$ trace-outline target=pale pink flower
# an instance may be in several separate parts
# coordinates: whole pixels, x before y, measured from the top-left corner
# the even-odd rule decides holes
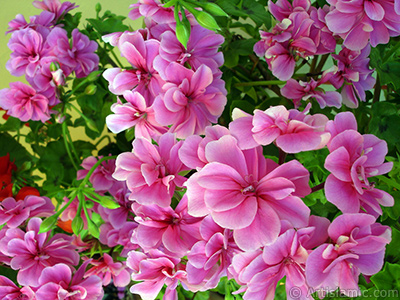
[[[46,217],[51,216],[54,212],[54,206],[49,198],[45,197],[31,196],[27,196],[24,200],[19,200],[17,202],[14,198],[10,197],[3,200],[0,204],[0,225],[5,223],[7,227],[11,228],[15,228],[19,226],[29,218],[37,216],[40,217]]]
[[[111,106],[111,110],[114,114],[106,116],[107,127],[114,133],[118,133],[130,128],[135,127],[135,138],[142,137],[151,140],[157,140],[159,136],[160,136],[168,131],[167,127],[159,125],[155,119],[155,116],[153,107],[148,107],[145,98],[139,93],[126,90],[123,94],[124,98],[128,102],[123,104],[119,98],[117,103],[115,103]]]
[[[102,300],[104,293],[101,280],[98,276],[93,275],[84,277],[85,270],[89,262],[85,262],[81,266],[73,275],[70,267],[62,263],[47,267],[43,270],[39,278],[39,282],[40,286],[36,292],[36,300],[42,300],[75,299],[90,300]]]
[[[112,281],[114,285],[120,287],[124,287],[128,285],[130,281],[130,273],[126,270],[126,266],[120,262],[114,262],[112,257],[106,253],[104,253],[102,258],[94,260],[90,260],[90,264],[94,266],[85,272],[84,278],[89,278],[94,275],[98,276],[102,281],[103,286],[109,285]]]
[[[354,291],[358,291],[358,295],[360,295],[358,280],[360,273],[365,275],[370,276],[380,271],[383,266],[385,247],[391,240],[391,231],[390,227],[375,223],[375,218],[367,214],[345,214],[337,217],[328,228],[328,233],[332,243],[321,245],[312,252],[307,259],[305,271],[308,284],[312,287],[314,291],[319,291],[321,296],[328,292],[333,292],[339,287],[344,294],[349,296],[354,297]]]
[[[177,142],[174,135],[170,133],[166,133],[160,137],[158,146],[143,138],[138,138],[133,141],[133,148],[132,152],[126,152],[119,155],[116,161],[116,170],[112,176],[119,181],[125,181],[131,193],[129,199],[137,201],[138,203],[146,205],[151,204],[156,204],[163,207],[168,207],[176,187],[181,187],[187,179],[177,173],[187,170],[178,157],[178,152],[183,142]]]
[[[132,236],[134,231],[137,227],[139,225],[135,222],[129,222],[125,220],[120,228],[116,228],[110,223],[106,222],[100,226],[100,235],[99,240],[101,243],[110,247],[123,246],[120,255],[122,257],[126,257],[129,251],[134,250],[140,247],[131,241]]]
[[[189,213],[194,216],[203,216],[210,214],[214,221],[223,228],[232,229],[235,241],[242,250],[254,250],[264,245],[275,241],[280,231],[280,220],[287,220],[298,228],[308,224],[309,210],[299,197],[307,195],[310,190],[308,183],[309,172],[298,162],[294,160],[279,166],[270,160],[265,159],[262,153],[262,147],[246,150],[240,150],[234,137],[227,135],[216,141],[212,141],[207,145],[205,155],[209,163],[198,172],[191,176],[186,183],[187,189]]]
[[[38,234],[42,220],[38,218],[32,218],[28,223],[24,239],[16,238],[9,241],[8,246],[8,253],[12,256],[11,263],[11,267],[15,270],[19,270],[17,277],[18,282],[22,285],[28,285],[34,287],[40,286],[39,277],[45,267],[52,266],[58,263],[64,263],[70,266],[79,264],[79,254],[75,251],[75,247],[71,244],[72,238],[64,234],[56,234],[49,239],[49,233],[44,233]]]
[[[161,244],[170,252],[179,257],[183,257],[197,241],[201,240],[199,228],[202,218],[193,217],[187,213],[187,197],[183,196],[175,210],[170,207],[163,208],[156,205],[140,205],[135,202],[132,206],[133,210],[136,216],[135,221],[139,224],[135,233],[135,239],[142,249],[147,250],[159,248]]]
[[[8,23],[8,30],[6,34],[27,28],[30,28],[38,32],[45,38],[50,31],[50,27],[54,24],[53,23],[55,16],[53,13],[47,11],[43,11],[38,15],[30,16],[30,21],[28,24],[27,22],[22,14],[18,14],[15,19],[14,19]]]
[[[330,142],[329,148],[330,152],[325,161],[325,168],[332,173],[328,177],[325,184],[325,193],[328,201],[336,205],[343,213],[355,213],[359,212],[361,207],[365,209],[371,214],[377,216],[383,214],[380,205],[387,206],[392,206],[394,202],[393,197],[387,193],[374,187],[374,183],[369,181],[367,178],[387,173],[392,169],[393,163],[391,162],[384,163],[385,157],[388,151],[386,142],[370,134],[362,135],[354,130],[345,130],[334,137]]]
[[[155,98],[154,109],[156,120],[162,125],[172,125],[170,131],[176,133],[178,138],[185,138],[194,134],[204,134],[205,128],[213,123],[217,123],[219,117],[223,111],[227,101],[225,88],[221,85],[219,81],[214,81],[212,71],[209,67],[202,65],[195,71],[188,69],[177,63],[170,63],[165,71],[167,83],[163,87],[163,93]]]
[[[41,94],[36,92],[36,90],[29,86],[21,82],[14,82],[10,84],[10,88],[7,88],[0,90],[0,107],[7,111],[7,114],[19,119],[24,122],[31,120],[44,122],[50,119],[49,102],[48,98]]]

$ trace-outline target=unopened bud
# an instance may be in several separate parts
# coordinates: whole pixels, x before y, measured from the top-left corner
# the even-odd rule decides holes
[[[94,121],[90,119],[86,118],[85,120],[86,122],[86,126],[91,130],[95,132],[99,132],[99,131]]]
[[[40,229],[38,233],[40,234],[41,233],[47,232],[53,229],[56,225],[58,218],[58,214],[51,216],[42,221],[41,226],[40,224]]]
[[[97,3],[95,6],[95,10],[98,14],[102,9],[102,7],[100,3]]]
[[[75,235],[79,235],[79,233],[83,230],[84,224],[81,216],[77,214],[73,220],[71,224],[71,226],[72,230]]]
[[[199,24],[200,25],[205,28],[211,30],[215,31],[220,29],[217,23],[213,17],[209,14],[207,12],[201,11],[196,11],[196,12],[194,15]]]
[[[95,71],[91,73],[87,76],[87,80],[90,82],[96,81],[101,73],[103,72],[101,71]]]
[[[66,79],[65,75],[62,69],[57,69],[59,70],[53,71],[51,72],[52,76],[52,80],[56,87],[57,86],[61,86],[65,85]]]
[[[85,89],[84,94],[89,95],[93,95],[95,94],[97,90],[97,86],[95,84],[92,84],[88,85]]]
[[[60,113],[58,113],[55,117],[55,121],[60,124],[61,124],[65,121],[66,117],[64,114]]]
[[[217,4],[209,2],[206,2],[202,7],[207,11],[216,16],[223,16],[228,17],[228,16],[225,12],[225,11],[220,8]]]

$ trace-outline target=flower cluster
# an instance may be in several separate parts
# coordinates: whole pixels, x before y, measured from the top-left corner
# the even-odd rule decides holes
[[[8,112],[6,113],[25,122],[31,120],[44,122],[50,119],[50,114],[56,113],[50,109],[60,102],[57,87],[65,85],[65,79],[74,71],[77,78],[84,77],[98,68],[99,58],[95,52],[98,46],[96,42],[92,41],[77,29],[73,29],[71,40],[66,30],[61,27],[60,22],[67,12],[77,7],[73,3],[47,0],[43,2],[39,1],[34,2],[35,7],[43,9],[41,14],[30,18],[30,23],[26,22],[23,16],[19,15],[9,23],[9,31],[11,38],[8,45],[12,52],[11,57],[6,66],[7,70],[14,76],[24,76],[30,85],[20,82],[10,83],[10,88],[6,88],[0,91],[0,107]]]

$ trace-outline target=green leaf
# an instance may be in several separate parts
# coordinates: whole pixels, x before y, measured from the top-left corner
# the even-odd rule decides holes
[[[390,299],[399,299],[400,281],[400,265],[396,264],[393,264],[386,262],[383,270],[376,274],[371,277],[371,281],[375,284],[378,290],[387,292],[387,297],[383,298]],[[381,297],[383,295],[380,293]]]
[[[130,28],[122,23],[123,18],[119,17],[116,17],[115,15],[105,20],[92,19],[90,18],[86,20],[95,28],[95,30],[98,32],[102,35],[108,34],[114,32],[121,32],[125,31],[129,29]]]
[[[245,11],[251,19],[255,22],[257,26],[260,26],[264,24],[267,28],[271,28],[271,14],[266,11],[265,6],[261,4],[254,0],[244,0],[243,3],[243,11]]]
[[[391,262],[397,262],[397,264],[400,260],[400,255],[399,251],[400,247],[400,231],[395,228],[392,228],[392,239],[390,243],[390,244],[387,245],[386,250],[386,255]]]
[[[0,132],[15,131],[23,127],[24,124],[18,119],[10,116],[7,121],[3,124],[0,125]]]
[[[19,143],[12,137],[7,133],[0,133],[0,156],[5,156],[8,152],[10,155],[10,161],[15,160],[15,162],[18,167],[22,165],[24,162],[32,160],[31,159],[31,157],[28,151]]]

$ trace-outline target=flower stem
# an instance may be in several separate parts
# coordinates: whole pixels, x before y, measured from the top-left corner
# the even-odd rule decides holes
[[[312,190],[311,193],[313,193],[324,188],[325,182],[323,182],[315,186],[310,190]]]
[[[70,159],[72,164],[76,171],[79,169],[73,157],[69,146],[68,143],[67,138],[68,140],[68,131],[66,122],[63,122],[62,126],[63,138],[66,150],[68,155]]]
[[[261,86],[276,85],[280,85],[286,83],[286,81],[274,80],[270,80],[268,81],[260,81],[246,82],[236,83],[235,86]]]

